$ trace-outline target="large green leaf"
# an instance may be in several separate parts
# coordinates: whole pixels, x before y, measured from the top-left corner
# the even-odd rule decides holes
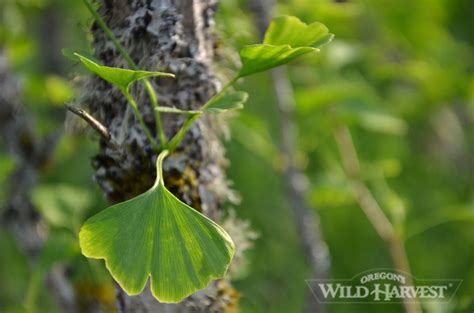
[[[319,47],[331,41],[334,36],[328,32],[327,27],[320,23],[316,22],[309,25],[301,22],[297,17],[283,16],[274,19],[270,24],[265,35],[263,44],[252,45],[244,46],[240,51],[242,66],[238,76],[242,77],[273,68],[287,63],[305,54],[312,52],[319,51]]]
[[[124,93],[128,93],[128,88],[133,82],[149,77],[155,76],[174,77],[174,74],[169,73],[132,70],[112,67],[104,66],[100,65],[85,57],[77,53],[74,53],[84,65],[88,70],[117,87]]]
[[[88,257],[105,259],[106,266],[114,278],[129,295],[139,294],[144,288],[148,277],[150,277],[152,294],[162,302],[178,302],[195,291],[205,288],[211,280],[224,277],[234,253],[234,245],[228,234],[217,224],[178,199],[165,188],[162,177],[162,163],[167,152],[162,152],[157,160],[157,177],[154,186],[146,192],[130,200],[109,207],[86,221],[80,232],[80,243],[83,254]]]

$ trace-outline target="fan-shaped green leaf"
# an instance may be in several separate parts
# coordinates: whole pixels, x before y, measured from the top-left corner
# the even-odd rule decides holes
[[[266,32],[263,43],[271,45],[289,45],[294,48],[303,47],[314,47],[318,43],[329,35],[329,32],[327,28],[324,24],[317,22],[307,25],[296,17],[292,16],[282,16],[273,19]]]
[[[163,302],[178,302],[198,290],[205,288],[211,280],[223,277],[234,254],[234,245],[228,234],[217,224],[178,199],[165,188],[162,177],[162,162],[167,152],[162,152],[157,161],[157,177],[154,186],[146,192],[130,200],[109,207],[86,221],[80,232],[80,243],[83,254],[88,257],[105,259],[106,266],[114,278],[129,295],[139,294],[144,288],[148,277],[150,277],[151,291],[156,298]]]
[[[117,87],[124,93],[128,93],[128,87],[135,81],[149,77],[156,76],[174,77],[174,74],[169,73],[145,71],[133,70],[111,67],[105,66],[100,65],[85,57],[77,53],[74,53],[84,65],[88,70]]]
[[[246,76],[273,68],[287,63],[299,57],[300,56],[311,52],[318,51],[318,49],[310,47],[291,48],[291,46],[287,45],[278,46],[262,44],[258,44],[256,45],[251,45],[243,47],[240,51],[240,56],[242,64],[242,67],[238,75],[240,77]]]
[[[327,27],[320,23],[316,22],[309,25],[301,22],[297,17],[283,16],[274,19],[270,24],[268,29],[265,35],[263,44],[251,45],[246,46],[241,49],[240,54],[242,66],[238,76],[242,77],[273,68],[287,63],[305,54],[312,52],[319,51],[317,48],[331,41],[334,36],[328,32]]]

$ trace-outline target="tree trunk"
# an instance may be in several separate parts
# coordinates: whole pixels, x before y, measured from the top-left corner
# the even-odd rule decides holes
[[[102,0],[99,12],[119,41],[123,45],[140,69],[170,72],[176,75],[176,79],[160,78],[151,80],[162,106],[172,106],[183,109],[197,109],[221,87],[212,73],[213,49],[214,45],[212,31],[215,0]],[[85,87],[81,100],[93,116],[106,126],[111,134],[122,145],[119,149],[110,147],[103,138],[100,144],[100,152],[94,158],[92,164],[95,171],[95,179],[112,203],[123,201],[144,192],[152,185],[155,175],[154,161],[156,157],[145,135],[129,110],[125,99],[120,92],[99,78],[91,78]],[[219,219],[219,208],[231,196],[223,169],[226,163],[213,120],[206,116],[191,129],[180,146],[164,162],[165,182],[169,189],[182,200],[213,219]],[[231,312],[236,305],[236,293],[225,280],[209,284],[208,288],[192,295],[177,305],[161,304],[152,298],[149,289],[139,296],[128,296],[118,287],[118,306],[121,312]],[[95,23],[92,28],[95,54],[106,66],[127,67],[126,63],[100,28]],[[149,100],[141,84],[136,84],[132,89],[146,123],[153,130],[155,123]],[[164,130],[168,138],[174,135],[185,118],[165,113],[162,117]]]

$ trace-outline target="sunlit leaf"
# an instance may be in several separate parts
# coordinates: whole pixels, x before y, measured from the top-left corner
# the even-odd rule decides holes
[[[219,113],[226,112],[224,111],[238,110],[243,108],[245,103],[248,99],[248,93],[241,91],[234,92],[230,92],[226,94],[214,101],[208,106],[204,110],[204,112]]]
[[[275,19],[271,22],[265,35],[263,44],[251,45],[243,47],[240,51],[242,66],[238,76],[242,77],[273,68],[287,63],[305,54],[312,52],[319,51],[318,47],[323,45],[331,41],[334,36],[328,32],[327,27],[322,24],[317,22],[307,25],[295,17],[283,16]]]
[[[318,51],[318,49],[310,47],[292,48],[288,45],[281,46],[277,46],[261,44],[251,45],[243,47],[240,51],[241,63],[242,61],[242,67],[239,73],[239,77],[247,76],[252,74],[270,69],[287,63],[303,55],[311,52]]]
[[[129,295],[139,294],[144,288],[149,276],[152,294],[162,302],[178,302],[198,290],[205,288],[212,279],[222,278],[226,272],[234,253],[234,245],[228,234],[217,224],[178,199],[165,188],[162,177],[162,163],[167,152],[162,152],[157,161],[157,177],[154,186],[146,192],[130,200],[112,206],[92,217],[83,226],[80,233],[80,243],[83,254],[87,257],[105,259],[106,266],[114,278]]]
[[[329,33],[328,29],[324,24],[317,22],[312,23],[308,25],[303,22],[296,17],[292,16],[282,16],[273,19],[266,32],[263,43],[271,45],[289,45],[293,48],[304,47],[320,47],[322,44],[327,42],[328,38],[332,39],[333,35]]]
[[[88,70],[117,87],[124,93],[128,93],[128,88],[133,82],[149,77],[157,76],[170,77],[174,77],[174,74],[169,73],[145,71],[133,70],[111,67],[105,66],[100,65],[85,57],[77,53],[74,53],[84,65]]]

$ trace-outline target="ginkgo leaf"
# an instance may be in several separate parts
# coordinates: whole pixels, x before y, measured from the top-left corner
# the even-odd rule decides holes
[[[263,43],[271,45],[289,45],[293,48],[304,47],[319,47],[321,40],[325,39],[329,34],[328,28],[324,24],[317,22],[312,23],[308,25],[297,18],[293,16],[282,16],[273,19],[268,28],[265,34]]]
[[[282,45],[278,46],[263,44],[258,44],[256,45],[250,45],[243,47],[240,51],[240,56],[242,64],[242,68],[239,72],[238,77],[243,77],[286,64],[295,59],[307,53],[318,51],[318,48],[307,47],[293,48],[288,45]]]
[[[333,39],[333,35],[329,33],[327,27],[320,23],[316,22],[309,25],[302,22],[296,17],[284,16],[274,19],[270,24],[265,35],[263,44],[249,45],[243,47],[240,51],[240,58],[243,65],[237,77],[242,77],[273,68],[287,63],[307,53],[319,51],[319,47],[329,42]]]
[[[248,100],[248,93],[241,91],[227,93],[213,101],[210,102],[209,105],[199,110],[184,110],[173,107],[159,107],[154,109],[164,113],[171,113],[193,115],[207,113],[222,113],[224,112],[242,109],[244,107],[244,103]]]
[[[112,67],[104,66],[100,65],[85,57],[77,53],[73,53],[75,54],[88,70],[117,87],[124,93],[128,93],[128,87],[134,82],[145,78],[154,76],[175,77],[175,75],[170,73],[133,70]]]
[[[129,295],[139,294],[144,288],[149,276],[152,294],[161,302],[177,303],[197,290],[205,288],[211,280],[223,278],[234,254],[234,245],[229,235],[217,224],[181,201],[165,188],[162,177],[162,163],[167,151],[160,154],[157,160],[157,177],[154,186],[146,192],[130,200],[109,207],[86,221],[79,234],[82,252],[86,257],[105,259],[106,266],[114,278]]]
[[[248,93],[241,91],[236,91],[234,92],[229,92],[218,98],[210,103],[204,110],[206,112],[217,113],[221,113],[227,111],[243,109],[245,103],[248,99]]]

